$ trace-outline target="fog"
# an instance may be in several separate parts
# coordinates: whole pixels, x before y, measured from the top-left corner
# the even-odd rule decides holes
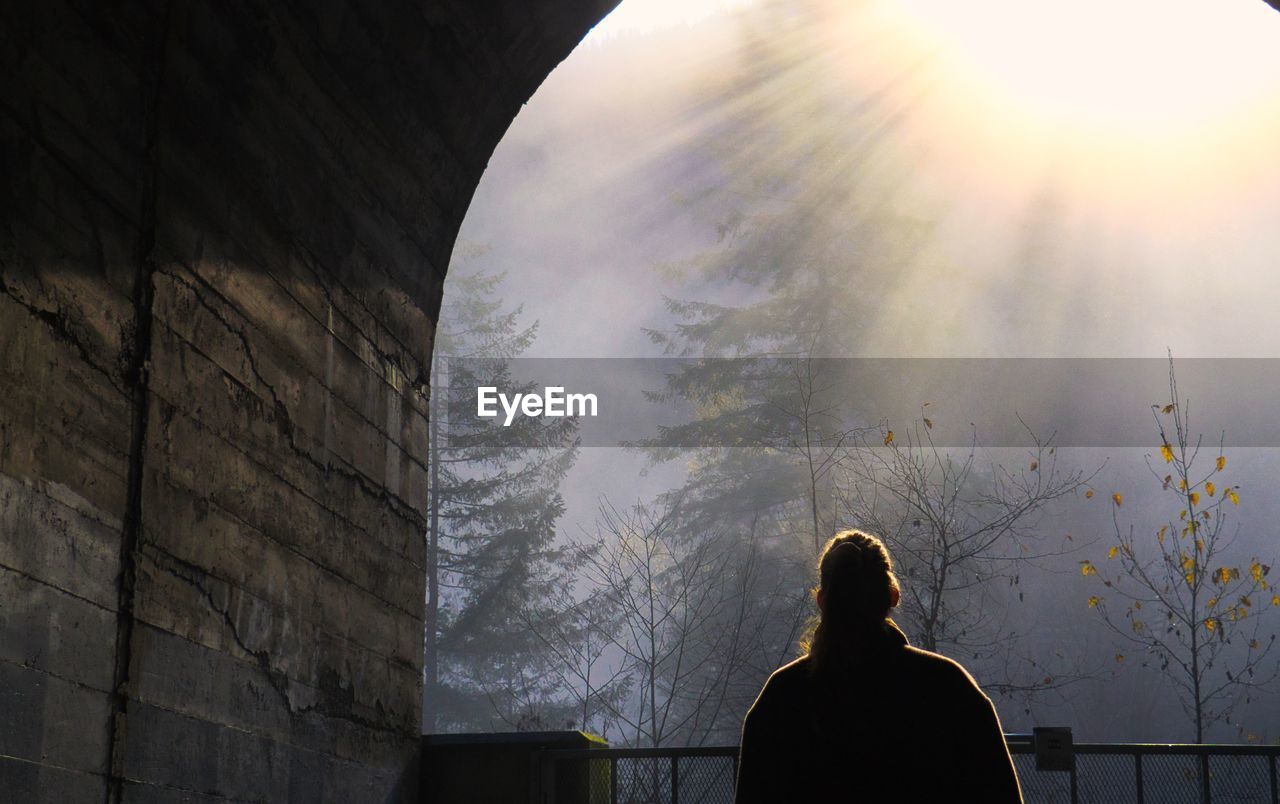
[[[944,3],[898,1],[700,3],[679,12],[660,3],[628,0],[549,77],[514,122],[490,162],[462,228],[443,302],[448,317],[458,277],[501,273],[496,296],[537,331],[523,357],[661,357],[682,320],[668,300],[700,300],[728,307],[752,305],[788,289],[752,278],[752,258],[830,263],[848,257],[847,281],[832,299],[855,298],[857,327],[814,348],[834,357],[1131,358],[1280,358],[1276,221],[1280,215],[1280,17],[1257,1],[1215,4],[1211,16],[1162,3],[1160,19],[1083,2],[1078,18],[1044,4],[986,2],[959,16]],[[1080,570],[1087,560],[1105,577],[1118,574],[1107,554],[1130,525],[1146,532],[1177,516],[1162,503],[1156,415],[1146,445],[1064,445],[1056,455],[1064,471],[1080,469],[1088,482],[1039,510],[1029,525],[1052,550],[1001,593],[1002,629],[1025,635],[1016,652],[1070,682],[995,699],[1007,731],[1068,724],[1080,740],[1190,741],[1187,717],[1150,656],[1124,643],[1085,602],[1100,586]],[[1183,387],[1209,466],[1226,431],[1229,480],[1241,500],[1223,507],[1233,540],[1222,561],[1280,565],[1280,455],[1242,426],[1195,406],[1218,393],[1254,401],[1264,412],[1275,387],[1225,388]],[[680,487],[703,461],[696,452],[657,461],[652,451],[584,446],[558,487],[565,504],[555,523],[558,543],[608,538],[597,527],[602,499],[624,508]],[[1280,740],[1280,683],[1270,681],[1207,732],[1214,741]],[[1035,391],[1068,409],[1091,394],[1135,406],[1137,415],[1169,401],[1167,387],[1094,390],[1065,381]],[[980,450],[980,466],[1027,466],[1027,449]],[[978,413],[923,398],[936,417],[967,424]],[[1258,607],[1262,639],[1280,629],[1280,613]],[[1278,651],[1257,672],[1273,673]]]

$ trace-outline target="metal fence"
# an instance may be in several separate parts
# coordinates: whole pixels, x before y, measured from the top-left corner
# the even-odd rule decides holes
[[[1277,766],[1280,761],[1280,746],[1169,744],[1124,744],[1086,743],[1074,745],[1075,768],[1068,772],[1036,771],[1033,746],[1028,742],[1009,741],[1010,748],[1027,803],[1072,804],[1079,802],[1136,802],[1140,804],[1277,804],[1280,800],[1280,779]]]
[[[732,804],[738,756],[738,746],[644,749],[610,749],[552,750],[543,752],[542,796],[538,804],[662,804]]]
[[[1009,739],[1009,746],[1027,804],[1280,804],[1280,746],[1120,744],[1084,743],[1075,745],[1073,771],[1037,771],[1033,744],[1029,740]],[[737,761],[737,746],[688,748],[557,750],[543,752],[543,783],[538,804],[580,803],[601,804],[732,804]]]

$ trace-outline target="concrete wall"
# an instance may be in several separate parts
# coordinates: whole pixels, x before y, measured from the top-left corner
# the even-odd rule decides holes
[[[421,685],[427,367],[439,296],[453,240],[489,154],[524,100],[611,4],[608,0],[545,2],[296,2],[23,0],[0,9],[0,177],[0,408],[0,792],[21,801],[385,800],[415,796]]]

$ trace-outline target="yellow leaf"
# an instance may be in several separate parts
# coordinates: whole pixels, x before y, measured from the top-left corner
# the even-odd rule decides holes
[[[1217,625],[1216,621],[1212,618],[1205,619],[1205,625],[1206,629],[1210,632],[1214,631]]]
[[[1206,604],[1208,609],[1213,609],[1218,602],[1218,598],[1213,597],[1208,600]]]
[[[1194,575],[1191,573],[1186,573],[1184,576],[1184,580],[1189,587],[1194,585]]]
[[[1172,403],[1167,405],[1162,409],[1162,413],[1167,414],[1173,412],[1175,408],[1175,404]]]
[[[1029,470],[1034,472],[1038,470],[1039,465],[1038,461],[1032,460],[1030,463]]]
[[[1231,577],[1230,570],[1224,567],[1218,569],[1214,575],[1215,582],[1224,585],[1230,581]]]
[[[1196,548],[1197,552],[1203,552],[1205,548],[1204,542],[1200,539],[1196,539]]]
[[[1137,610],[1141,610],[1142,609],[1142,605],[1141,601],[1135,601],[1134,605]]]
[[[1096,568],[1092,565],[1090,561],[1086,560],[1081,562],[1081,574],[1086,577],[1097,574]]]
[[[893,442],[894,438],[894,434],[892,430],[888,430],[884,438],[884,445],[887,446]]]
[[[1248,595],[1242,595],[1240,598],[1240,604],[1245,607],[1252,607],[1252,602]]]
[[[1115,492],[1112,496],[1113,501],[1117,507],[1121,506],[1123,502],[1123,497],[1119,492]]]
[[[1227,495],[1228,499],[1232,502],[1233,505],[1239,505],[1239,497],[1238,493],[1234,490],[1228,490]]]
[[[1098,596],[1090,596],[1087,602],[1089,608],[1094,608],[1098,606],[1101,600]]]
[[[1262,565],[1256,561],[1251,563],[1250,570],[1250,574],[1253,580],[1258,583],[1262,582],[1263,576],[1264,574]]]
[[[1168,529],[1168,525],[1163,526],[1157,534],[1157,538],[1159,543],[1163,544],[1164,539]]]
[[[1225,468],[1227,459],[1223,456],[1219,455],[1216,461],[1216,471],[1223,471]]]
[[[1274,607],[1280,607],[1280,594],[1274,594],[1271,599],[1271,605]]]
[[[1107,556],[1109,560],[1115,558],[1119,551],[1118,546],[1114,546],[1109,549]]]
[[[1198,492],[1192,491],[1189,496],[1190,501],[1193,506],[1199,503],[1199,496]]]
[[[1189,556],[1184,556],[1182,560],[1181,565],[1184,570],[1191,570],[1195,567],[1195,562],[1193,558]]]
[[[1180,479],[1178,485],[1179,490],[1185,491],[1187,488],[1187,483],[1185,479]]]
[[[1123,654],[1117,653],[1115,656],[1115,661],[1118,663],[1122,663],[1125,658]]]
[[[1215,494],[1216,487],[1214,483],[1210,482],[1205,482],[1205,490],[1207,494],[1212,498]]]
[[[1169,444],[1165,443],[1160,448],[1160,452],[1166,463],[1171,463],[1174,459],[1174,454]]]
[[[1084,495],[1086,499],[1091,499],[1094,495],[1094,491],[1090,489],[1091,490],[1086,490],[1085,495]]]

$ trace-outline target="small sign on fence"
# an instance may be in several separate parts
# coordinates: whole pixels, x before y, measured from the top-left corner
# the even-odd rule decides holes
[[[1033,732],[1033,743],[1036,761],[1036,770],[1041,771],[1073,771],[1075,766],[1072,733],[1070,727],[1034,727]]]

